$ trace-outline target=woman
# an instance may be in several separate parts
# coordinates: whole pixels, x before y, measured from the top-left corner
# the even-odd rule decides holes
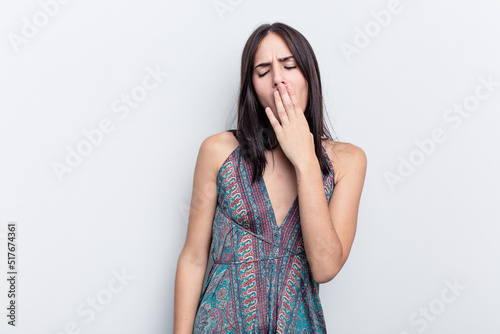
[[[216,134],[205,139],[201,145],[195,167],[192,196],[186,241],[178,260],[175,286],[174,333],[327,333],[319,294],[319,284],[332,280],[347,260],[355,234],[358,210],[367,164],[365,152],[355,145],[332,140],[323,118],[323,104],[319,71],[313,50],[302,34],[282,23],[260,25],[250,36],[243,50],[237,129]],[[203,285],[210,248],[213,261],[206,284]]]

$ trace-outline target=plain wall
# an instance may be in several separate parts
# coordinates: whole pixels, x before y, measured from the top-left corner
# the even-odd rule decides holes
[[[500,251],[499,242],[500,156],[500,46],[498,42],[500,2],[491,0],[459,1],[252,1],[232,0],[184,2],[180,1],[5,1],[0,2],[1,41],[0,46],[0,277],[7,277],[7,223],[17,222],[17,327],[7,326],[7,279],[0,279],[1,333],[86,333],[157,334],[172,332],[175,267],[185,239],[194,168],[200,143],[207,137],[230,127],[236,109],[241,53],[248,36],[260,23],[285,22],[300,31],[311,43],[320,65],[325,103],[337,139],[361,147],[367,155],[368,167],[359,213],[357,232],[349,259],[339,275],[319,288],[329,333],[343,334],[471,333],[492,334],[500,332]]]

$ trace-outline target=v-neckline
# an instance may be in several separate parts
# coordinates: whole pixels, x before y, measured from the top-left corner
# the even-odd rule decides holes
[[[289,219],[289,217],[296,206],[298,202],[298,193],[296,196],[290,208],[285,216],[284,221],[278,226],[275,213],[266,184],[262,173],[259,178],[260,185],[265,197],[271,212],[272,219],[276,228],[280,229],[286,224]],[[324,155],[326,151],[322,144],[322,152]]]
[[[262,174],[261,175],[259,179],[259,180],[261,184],[261,187],[268,203],[268,207],[270,208],[272,219],[276,228],[280,229],[285,225],[289,218],[298,201],[298,193],[296,196],[290,208],[287,212],[283,221],[280,225],[278,225],[275,213],[265,181]]]

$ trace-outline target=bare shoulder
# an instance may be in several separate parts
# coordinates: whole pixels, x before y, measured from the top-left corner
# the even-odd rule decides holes
[[[334,167],[335,179],[340,180],[346,173],[354,173],[362,175],[364,177],[367,165],[367,157],[363,149],[351,143],[336,141],[329,139],[323,139],[323,145]]]
[[[213,175],[216,176],[220,168],[227,158],[234,150],[239,144],[236,138],[231,132],[227,131],[222,131],[224,132],[217,133],[206,138],[202,143],[200,149],[200,153],[207,157],[210,165],[210,169],[213,171]]]

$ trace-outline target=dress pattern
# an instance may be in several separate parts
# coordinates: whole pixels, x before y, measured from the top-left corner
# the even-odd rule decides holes
[[[326,325],[319,295],[319,284],[314,281],[306,258],[300,224],[298,198],[297,196],[280,227],[277,223],[267,189],[262,176],[252,185],[252,166],[240,156],[240,146],[237,146],[222,165],[217,176],[217,203],[212,231],[211,253],[213,264],[203,287],[195,319],[193,333],[199,334],[204,333],[326,333]],[[322,176],[326,198],[329,203],[333,192],[334,182],[333,166],[323,146],[321,147],[331,172]]]

